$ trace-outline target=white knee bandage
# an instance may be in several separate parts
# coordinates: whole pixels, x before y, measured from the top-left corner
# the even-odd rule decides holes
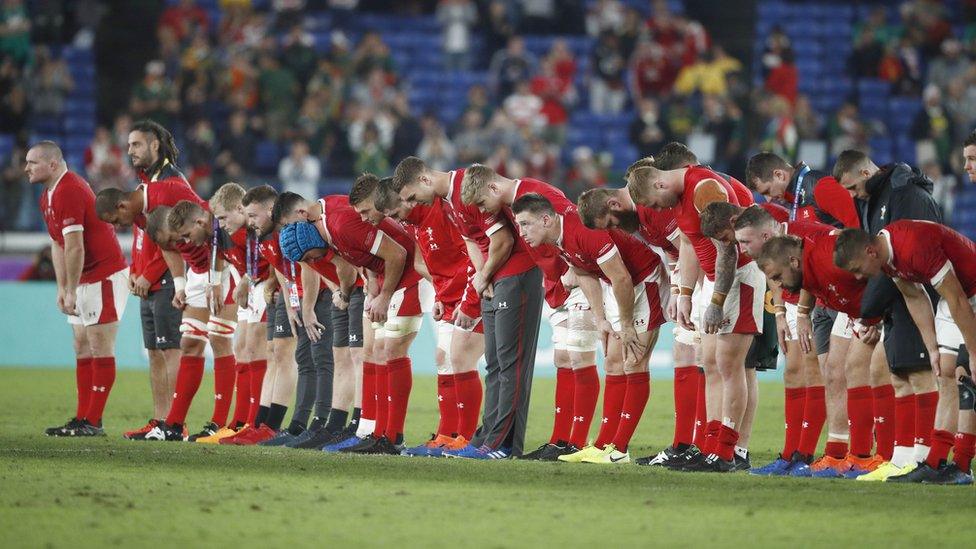
[[[232,338],[237,326],[237,321],[216,318],[211,318],[207,325],[207,329],[210,336],[219,337]]]
[[[398,317],[389,318],[383,325],[381,330],[377,330],[377,332],[382,331],[384,338],[397,339],[415,333],[420,329],[422,322],[422,316]]]
[[[597,347],[599,332],[592,330],[567,329],[563,346],[563,348],[569,351],[583,353],[596,351]]]
[[[183,318],[181,324],[180,331],[184,337],[206,341],[208,334],[208,326],[204,321],[192,318]]]
[[[448,374],[452,373],[451,360],[451,352],[452,338],[455,327],[450,322],[440,321],[437,324],[437,347],[445,356],[443,363],[437,366],[438,374]]]
[[[555,350],[567,350],[567,328],[564,326],[552,326],[552,335],[551,339],[552,345]]]

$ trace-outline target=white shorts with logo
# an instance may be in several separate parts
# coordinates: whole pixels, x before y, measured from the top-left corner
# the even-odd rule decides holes
[[[751,262],[737,269],[732,285],[724,303],[723,312],[725,321],[718,331],[719,335],[733,333],[750,335],[762,333],[764,304],[766,287],[766,278],[755,262]],[[710,303],[714,289],[715,282],[706,278],[702,284],[702,289],[697,300],[693,300],[693,321],[700,329],[702,316]]]
[[[246,322],[255,324],[262,323],[267,321],[267,304],[265,300],[265,289],[268,283],[268,278],[258,282],[252,286],[248,294],[248,301],[247,308],[243,310],[247,312]]]
[[[202,308],[208,308],[207,295],[210,283],[209,276],[209,272],[197,273],[189,269],[186,273],[186,284],[185,288],[186,304],[189,307]],[[231,273],[232,267],[227,267],[219,273],[220,277],[219,282],[224,290],[228,291],[231,286]]]
[[[644,280],[634,285],[634,298],[633,319],[634,327],[637,333],[643,333],[656,329],[666,322],[666,305],[669,298],[670,288],[666,278],[662,276],[663,272],[659,266],[655,271]],[[603,302],[607,321],[609,322],[614,330],[621,330],[621,326],[619,309],[611,285],[601,279],[601,285],[603,292]]]
[[[598,333],[595,317],[581,288],[577,287],[571,290],[569,296],[563,306],[553,311],[549,318],[553,331],[553,347],[558,350],[563,350],[580,353],[592,352],[596,351],[598,342]]]
[[[394,339],[403,337],[418,332],[422,324],[422,317],[419,286],[416,284],[396,290],[392,295],[388,307],[386,323],[371,322],[374,331],[374,338],[389,338]]]
[[[850,339],[863,332],[868,328],[858,319],[851,319],[848,314],[842,312],[838,312],[831,331],[831,335],[840,337],[844,339]]]
[[[121,320],[129,293],[128,284],[129,268],[127,267],[99,281],[79,285],[76,291],[76,305],[77,315],[67,315],[68,324],[88,326],[113,323]]]
[[[941,354],[958,355],[959,349],[964,343],[961,332],[952,317],[946,300],[939,301],[935,317],[935,322],[937,341]],[[976,295],[969,300],[972,307],[976,312]]]

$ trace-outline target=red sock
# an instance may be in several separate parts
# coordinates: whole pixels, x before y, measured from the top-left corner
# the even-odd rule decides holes
[[[237,367],[234,355],[230,355],[222,357],[215,357],[214,362],[214,386],[215,400],[213,414],[211,421],[219,426],[226,425],[229,412],[233,397],[234,386],[236,379],[236,369]]]
[[[236,388],[235,405],[233,417],[231,421],[231,428],[246,423],[248,419],[248,414],[250,407],[250,382],[250,363],[244,362],[238,362],[236,369]]]
[[[953,455],[954,461],[963,472],[969,472],[971,468],[971,463],[976,453],[976,435],[968,433],[958,433],[956,436],[953,451]]]
[[[267,360],[257,360],[250,363],[249,373],[250,381],[250,407],[248,413],[247,423],[253,426],[259,409],[264,378],[267,368]]]
[[[361,412],[361,419],[375,420],[377,407],[376,385],[377,365],[371,362],[363,362],[363,369],[362,393]]]
[[[438,403],[440,418],[436,434],[447,436],[452,436],[458,432],[458,399],[455,384],[454,374],[438,374],[437,379],[437,385]]]
[[[412,364],[409,357],[400,357],[389,361],[387,366],[389,405],[387,424],[385,432],[388,440],[397,444],[402,438],[410,393],[412,388]]]
[[[621,452],[626,452],[633,434],[639,423],[650,396],[650,379],[649,372],[637,372],[626,375],[627,381],[625,395],[619,423],[613,442],[616,449]]]
[[[375,412],[375,424],[373,436],[378,437],[385,436],[388,424],[390,405],[389,376],[388,368],[386,364],[375,364],[374,368],[375,374],[375,378],[374,399],[376,403]]]
[[[173,402],[166,420],[166,424],[183,424],[192,401],[201,383],[204,371],[204,357],[183,355],[181,358],[176,383]]]
[[[572,433],[574,413],[575,375],[571,368],[556,368],[556,376],[554,421],[552,432],[549,443],[552,444],[569,442]]]
[[[573,371],[574,383],[573,381],[574,392],[572,410],[572,429],[569,442],[578,448],[582,448],[586,444],[600,390],[599,376],[595,365],[590,365]]]
[[[873,406],[872,391],[870,386],[862,386],[847,389],[847,406],[850,429],[850,451],[852,455],[863,457],[871,455],[872,446]]]
[[[826,420],[825,391],[824,386],[807,387],[804,409],[803,422],[797,450],[804,456],[813,456],[816,452],[823,426]]]
[[[910,394],[905,396],[895,398],[895,445],[901,447],[913,447],[915,436],[915,422],[916,398],[914,394]]]
[[[706,408],[706,384],[705,377],[701,369],[699,369],[698,376],[698,386],[696,402],[694,442],[700,449],[704,446],[706,438],[707,413]]]
[[[88,412],[93,382],[92,378],[93,368],[93,358],[76,358],[76,384],[77,404],[75,417],[82,420]]]
[[[920,445],[931,446],[930,436],[934,428],[934,424],[938,399],[938,391],[933,391],[928,393],[916,394],[915,433],[915,443]]]
[[[720,459],[727,461],[731,461],[734,456],[735,446],[739,439],[739,434],[735,429],[720,423],[719,431],[716,440],[715,449],[713,453],[717,454]]]
[[[872,388],[873,400],[874,432],[876,441],[877,453],[888,462],[892,458],[895,436],[895,393],[892,384]]]
[[[478,371],[474,370],[454,375],[458,404],[458,434],[467,440],[471,440],[477,428],[483,396],[483,390]]]
[[[707,455],[716,451],[718,435],[722,426],[721,421],[717,420],[711,420],[706,423],[705,432],[703,439],[703,445],[701,449],[702,452]]]
[[[843,459],[847,456],[848,450],[848,444],[844,442],[832,441],[827,441],[825,448],[825,455],[829,456],[836,459]]]
[[[955,441],[955,437],[954,433],[948,431],[933,429],[931,436],[931,446],[926,461],[927,464],[934,469],[938,468],[942,463],[948,459],[948,455]]]
[[[96,357],[91,360],[92,367],[91,382],[91,392],[88,409],[85,417],[92,425],[101,425],[102,415],[116,376],[116,365],[114,356],[107,357]]]
[[[687,445],[692,444],[694,440],[696,420],[696,408],[698,403],[699,379],[701,375],[697,366],[679,366],[674,369],[674,391],[675,425],[672,446]]]
[[[616,433],[626,391],[626,375],[607,375],[605,379],[605,386],[603,400],[602,421],[596,442],[594,444],[597,448],[601,448],[612,441]]]
[[[803,423],[807,389],[804,386],[799,388],[785,388],[785,440],[783,449],[781,453],[781,458],[789,460],[793,453],[798,449]]]

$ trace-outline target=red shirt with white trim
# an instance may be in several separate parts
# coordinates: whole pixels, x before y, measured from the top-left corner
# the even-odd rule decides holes
[[[248,246],[251,246],[252,260],[256,262],[257,272],[252,281],[256,283],[267,278],[269,273],[269,266],[268,262],[260,252],[260,248],[259,243],[256,238],[249,238],[250,233],[246,227],[242,227],[230,235],[232,247],[224,251],[224,256],[242,276],[247,273],[248,267],[247,263],[248,251]]]
[[[95,196],[89,184],[77,174],[67,170],[50,190],[45,190],[40,197],[39,206],[47,227],[50,238],[60,246],[64,248],[64,236],[73,232],[82,232],[84,253],[84,261],[79,284],[86,284],[103,280],[126,267],[126,263],[113,227],[99,219],[95,210]]]
[[[976,296],[976,244],[972,241],[949,227],[929,221],[913,220],[899,220],[888,225],[878,233],[884,238],[891,254],[890,262],[883,267],[885,274],[912,282],[936,286],[940,285],[950,271],[955,273],[968,297]]]
[[[640,224],[638,233],[648,244],[662,249],[672,261],[677,261],[679,252],[675,242],[680,233],[674,208],[658,210],[640,205],[636,205],[636,211]]]
[[[283,275],[286,280],[296,285],[299,296],[303,296],[303,291],[301,279],[301,265],[295,262],[291,262],[285,258],[280,249],[279,238],[279,231],[274,231],[260,239],[259,251],[269,264],[272,267]]]
[[[747,197],[737,190],[727,181],[715,172],[699,166],[687,167],[684,179],[684,185],[681,199],[675,207],[676,216],[679,228],[691,242],[702,269],[709,280],[714,280],[717,251],[713,242],[701,233],[700,222],[700,213],[695,205],[695,192],[701,182],[710,179],[717,181],[724,195],[724,200],[733,204],[745,207],[754,204],[750,193]],[[752,259],[740,251],[737,260],[737,267],[741,267],[749,263]]]
[[[849,315],[853,319],[861,317],[860,305],[867,281],[859,280],[852,274],[836,266],[833,259],[837,235],[822,234],[804,239],[802,253],[802,287],[823,302],[826,307]]]
[[[463,239],[451,221],[447,212],[449,208],[443,199],[436,197],[431,205],[417,205],[408,214],[404,221],[413,232],[416,241],[432,279],[437,301],[444,303],[454,303],[461,300],[468,281],[468,270],[471,266]]]
[[[814,220],[803,220],[801,221],[783,221],[783,234],[795,236],[805,240],[805,243],[812,243],[816,237],[821,235],[830,234],[834,229],[833,227]],[[796,305],[799,300],[799,293],[793,293],[783,288],[782,293],[783,301]]]
[[[486,259],[489,247],[489,234],[505,226],[504,222],[494,220],[492,224],[488,224],[488,220],[493,215],[483,213],[475,206],[464,204],[461,200],[461,185],[465,169],[460,169],[450,172],[451,184],[445,201],[451,206],[450,218],[462,237],[475,242]],[[508,258],[493,275],[493,279],[497,280],[529,271],[536,266],[524,242],[518,235],[518,231],[509,226],[513,233],[514,239],[513,246]]]
[[[156,291],[162,287],[161,282],[164,275],[168,271],[168,267],[157,244],[145,235],[144,228],[144,221],[137,218],[133,230],[132,264],[131,273],[137,276],[143,276],[151,283],[150,291]],[[189,188],[189,184],[183,175],[175,166],[167,162],[155,173],[150,175],[139,169],[136,174],[143,184],[169,183],[180,183]]]
[[[577,214],[571,212],[561,216],[561,234],[556,244],[563,258],[573,266],[609,283],[610,281],[599,266],[617,255],[621,257],[635,285],[651,276],[661,264],[660,257],[637,238],[625,232],[614,229],[607,230],[586,228]]]
[[[361,216],[350,206],[347,195],[331,195],[319,200],[323,215],[315,224],[325,232],[326,239],[338,255],[354,266],[366,268],[376,274],[381,284],[385,273],[385,264],[383,259],[376,255],[384,238],[391,238],[406,250],[405,264],[397,288],[405,288],[417,284],[421,277],[414,267],[414,253],[416,244],[399,223],[387,217],[376,227],[362,220]]]

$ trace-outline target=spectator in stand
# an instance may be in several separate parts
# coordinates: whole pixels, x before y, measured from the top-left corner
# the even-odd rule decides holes
[[[670,95],[677,73],[677,68],[666,58],[664,49],[658,43],[648,40],[639,42],[629,64],[631,91],[631,99],[636,102],[640,97],[651,97],[665,99]]]
[[[272,5],[274,21],[273,28],[280,32],[301,23],[303,13],[305,9],[306,0],[272,0]]]
[[[195,122],[188,132],[187,137],[186,166],[188,170],[188,181],[199,195],[207,196],[213,188],[212,183],[212,168],[218,145],[216,135],[209,120],[204,117]]]
[[[899,82],[905,77],[905,71],[898,53],[897,47],[893,44],[889,44],[884,47],[884,52],[876,66],[875,72],[870,72],[863,76],[870,77],[875,76],[892,84],[892,88],[900,88]],[[860,72],[855,74],[860,76]]]
[[[566,41],[562,39],[556,39],[553,42],[550,50],[547,55],[547,59],[552,63],[553,69],[557,78],[561,80],[563,88],[563,96],[564,104],[573,104],[576,100],[574,85],[578,67],[573,53],[570,49]]]
[[[371,122],[366,124],[362,133],[362,141],[358,150],[354,150],[356,156],[353,167],[355,173],[365,173],[367,172],[376,174],[387,173],[390,168],[389,160],[387,156],[386,151],[381,142],[379,130],[375,124]]]
[[[461,129],[457,132],[453,139],[457,152],[457,157],[459,164],[464,165],[483,161],[488,154],[487,135],[484,129],[484,119],[480,111],[471,108],[462,115]]]
[[[424,139],[420,143],[417,149],[417,156],[423,160],[432,170],[447,172],[455,168],[457,157],[455,147],[447,137],[442,126],[437,122],[429,126],[425,133]]]
[[[0,8],[0,58],[9,56],[12,61],[19,67],[23,67],[30,61],[31,53],[30,33],[31,27],[30,17],[23,0],[5,0]]]
[[[901,33],[901,30],[894,26],[889,24],[887,7],[883,6],[876,6],[864,20],[855,24],[854,29],[854,40],[855,44],[860,43],[864,33],[870,32],[876,41],[883,45],[897,40]]]
[[[585,146],[580,146],[572,151],[573,163],[564,178],[566,182],[564,192],[569,199],[575,202],[579,195],[588,189],[605,186],[606,178],[591,149]]]
[[[22,145],[16,145],[7,158],[2,159],[3,163],[0,167],[0,230],[24,230],[29,228],[23,224],[22,208],[27,182],[24,173],[26,150]]]
[[[471,48],[472,37],[471,28],[478,20],[477,8],[472,0],[441,0],[436,11],[436,17],[443,29],[443,48],[445,55],[445,69],[451,71],[458,71],[469,70],[471,66]]]
[[[626,66],[625,59],[620,48],[618,37],[611,32],[604,32],[600,37],[594,49],[591,64],[593,74],[590,89],[590,110],[595,113],[602,114],[615,114],[623,111],[627,100],[627,94],[624,81],[624,74]]]
[[[264,124],[265,134],[270,138],[276,140],[283,136],[293,120],[300,90],[298,81],[290,71],[282,67],[278,59],[269,53],[261,55],[260,72],[257,79],[261,104],[264,109]]]
[[[795,125],[792,118],[792,109],[786,98],[782,96],[773,96],[766,102],[768,110],[769,119],[766,125],[761,143],[761,149],[771,151],[791,162],[795,161],[798,143],[798,137]]]
[[[616,29],[615,33],[619,39],[620,49],[625,59],[630,59],[634,53],[638,43],[647,34],[641,17],[641,13],[635,9],[626,7],[623,25]]]
[[[371,31],[364,34],[352,57],[352,63],[354,75],[359,78],[364,78],[377,68],[382,70],[392,82],[394,79],[395,65],[388,46],[384,43],[379,33]]]
[[[339,117],[339,111],[341,104],[341,98],[329,87],[322,87],[315,92],[307,95],[298,116],[294,130],[296,137],[306,140],[309,144],[310,150],[316,151],[320,150],[325,137],[325,133]]]
[[[967,134],[976,124],[976,87],[971,83],[972,79],[965,77],[958,77],[949,82],[944,103],[953,120],[955,131],[954,142],[962,142]]]
[[[532,93],[528,82],[522,81],[516,84],[515,91],[504,100],[503,109],[510,119],[520,128],[534,132],[540,129],[546,121],[543,115],[543,100]]]
[[[551,141],[562,142],[565,134],[565,126],[568,120],[568,114],[566,106],[569,100],[570,90],[568,81],[560,77],[556,72],[554,62],[551,57],[547,57],[542,60],[540,67],[540,72],[532,81],[530,85],[530,92],[542,100],[541,113],[545,126],[545,130]]]
[[[829,122],[827,128],[827,136],[830,146],[831,156],[835,157],[845,150],[856,149],[863,149],[867,144],[867,130],[859,114],[857,105],[851,101],[846,101],[838,110]]]
[[[37,114],[58,117],[62,116],[66,96],[74,89],[74,82],[63,59],[51,59],[50,50],[46,47],[38,47],[35,56],[36,64],[30,78],[29,88],[33,112]]]
[[[727,91],[727,77],[729,73],[741,71],[743,66],[738,60],[726,54],[723,48],[717,45],[709,51],[699,55],[695,63],[682,68],[677,77],[674,87],[675,93],[682,95],[690,95],[697,92],[704,94],[725,95]]]
[[[591,36],[596,37],[606,31],[614,31],[623,27],[626,18],[628,14],[626,10],[619,0],[599,0],[592,4],[588,10],[585,21],[585,26],[587,33]]]
[[[215,164],[218,179],[224,179],[240,181],[253,172],[253,163],[256,145],[256,139],[249,125],[247,114],[243,111],[235,111],[229,116],[228,130],[221,135],[220,150],[216,157]]]
[[[903,70],[902,77],[897,81],[894,89],[894,93],[904,95],[919,95],[922,83],[922,73],[923,59],[920,51],[913,41],[906,37],[900,40],[897,49],[897,54]]]
[[[640,157],[654,156],[663,144],[672,140],[666,122],[661,118],[660,107],[657,101],[650,96],[637,100],[637,113],[630,125],[629,133],[631,142],[637,149]]]
[[[486,120],[491,118],[495,110],[491,102],[487,88],[481,85],[474,85],[469,88],[467,95],[467,103],[464,110],[477,110],[482,116],[482,118]]]
[[[555,181],[558,167],[558,149],[550,145],[540,137],[535,137],[530,140],[528,152],[525,159],[525,177],[532,178],[547,182],[551,182]]]
[[[7,92],[0,98],[0,133],[14,134],[17,135],[21,134],[25,131],[30,114],[30,104],[26,93],[22,84],[18,83],[8,88]]]
[[[955,204],[955,196],[958,182],[955,176],[951,173],[944,173],[939,163],[933,160],[929,160],[923,164],[922,169],[923,173],[934,183],[932,193],[933,198],[942,207],[943,213],[943,221],[947,224],[951,222]]]
[[[792,48],[790,39],[779,25],[775,25],[766,41],[764,52],[762,58],[763,70],[764,78],[768,78],[769,73],[783,64],[783,59],[784,55],[788,55],[792,58]]]
[[[493,62],[496,56],[511,39],[515,34],[515,27],[513,23],[511,14],[505,1],[501,0],[491,0],[488,4],[485,15],[486,23],[484,30],[485,34],[485,52],[484,65],[489,65]]]
[[[742,129],[741,122],[741,117],[737,118],[730,112],[728,107],[731,102],[714,95],[704,95],[702,99],[702,115],[698,125],[698,130],[715,138],[715,153],[712,165],[715,169],[728,173],[741,148]]]
[[[493,148],[505,146],[512,155],[517,158],[521,158],[527,149],[527,145],[523,134],[517,126],[501,108],[493,114],[488,126],[487,130],[489,146]]]
[[[886,47],[876,36],[874,28],[870,27],[865,27],[857,38],[848,61],[849,69],[855,77],[864,78],[872,78],[880,76],[879,71]]]
[[[259,98],[259,91],[257,81],[258,72],[253,65],[249,55],[239,52],[231,55],[229,64],[219,78],[219,87],[220,93],[231,107],[236,109],[253,110],[258,106]]]
[[[393,114],[396,120],[390,151],[390,163],[396,165],[403,159],[416,153],[419,142],[423,139],[424,133],[418,120],[413,116],[406,93],[400,91],[394,99],[392,109]]]
[[[379,143],[384,150],[389,150],[392,145],[395,128],[395,117],[390,111],[385,109],[377,111],[364,108],[355,101],[349,101],[346,106],[346,115],[348,138],[350,149],[358,152],[363,146],[366,127],[370,125],[374,126],[378,134]]]
[[[136,86],[133,91],[130,106],[130,111],[136,118],[148,118],[159,123],[164,126],[169,126],[174,122],[180,111],[180,103],[176,88],[173,82],[165,76],[165,67],[162,61],[155,60],[147,63],[144,78]]]
[[[956,144],[954,140],[955,130],[953,119],[949,114],[942,101],[942,94],[939,88],[933,84],[929,84],[925,89],[923,95],[923,109],[916,115],[910,130],[910,137],[917,141],[930,140],[935,149],[937,159],[942,169],[947,171],[951,170],[950,158]]]
[[[698,118],[695,112],[691,107],[687,98],[680,96],[676,96],[669,104],[664,114],[664,125],[668,128],[671,139],[683,143],[687,142],[687,138],[698,124]]]
[[[95,193],[105,188],[116,188],[128,191],[127,182],[133,175],[129,163],[122,150],[113,140],[111,132],[105,126],[98,126],[95,131],[94,138],[85,151],[84,157],[85,171]]]
[[[765,82],[765,90],[775,96],[783,97],[790,105],[795,103],[798,93],[798,72],[793,57],[792,50],[784,52],[781,56],[781,63],[770,71]]]
[[[824,124],[823,120],[820,114],[815,111],[811,105],[809,98],[805,95],[798,95],[794,110],[794,122],[796,125],[799,138],[809,140],[819,139],[822,136]]]
[[[517,0],[520,10],[521,18],[519,27],[522,34],[549,34],[556,31],[555,25],[556,15],[557,0]]]
[[[942,55],[933,59],[928,68],[928,82],[939,87],[941,91],[946,92],[951,81],[965,76],[973,67],[971,60],[964,55],[961,41],[954,39],[948,39],[942,43],[941,48]]]
[[[484,164],[494,170],[499,176],[511,179],[517,179],[523,177],[525,173],[525,164],[518,158],[513,156],[511,149],[506,145],[500,145],[494,151],[494,153],[485,160]]]
[[[307,143],[298,139],[291,144],[290,153],[280,161],[278,169],[278,178],[281,182],[283,191],[292,192],[305,197],[319,197],[318,188],[321,170],[320,160],[309,154],[309,149]]]
[[[313,36],[305,31],[300,23],[296,23],[283,39],[281,53],[283,66],[293,74],[304,89],[317,66],[317,54],[313,48],[314,40]]]
[[[187,40],[198,33],[205,34],[209,33],[209,18],[206,11],[199,7],[194,0],[181,0],[178,4],[172,5],[165,9],[160,17],[159,24],[160,29],[166,28],[171,31],[180,42]]]
[[[502,99],[507,98],[514,90],[517,83],[527,81],[535,71],[536,59],[526,50],[523,38],[519,36],[513,36],[508,42],[506,49],[497,52],[492,59],[489,69],[489,79],[496,97]]]
[[[44,246],[36,254],[32,262],[17,278],[18,281],[53,281],[57,279],[51,254],[51,246]]]
[[[375,68],[368,74],[366,78],[355,83],[352,88],[350,95],[351,98],[359,103],[365,108],[375,110],[383,108],[391,104],[396,94],[395,88],[391,86],[385,72],[379,68]]]

